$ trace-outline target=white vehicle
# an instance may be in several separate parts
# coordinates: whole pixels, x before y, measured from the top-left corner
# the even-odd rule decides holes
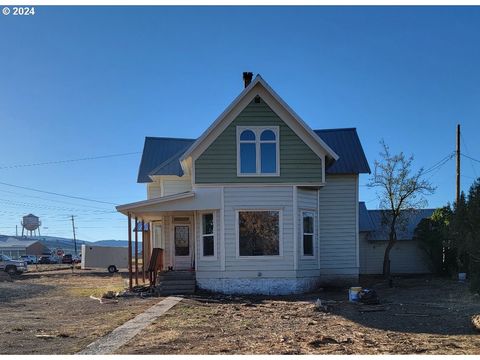
[[[117,272],[119,268],[128,268],[128,248],[124,247],[115,247],[93,246],[82,244],[81,269],[96,268],[102,268],[106,269],[111,273]]]
[[[37,257],[33,255],[23,255],[21,256],[20,256],[19,260],[22,261],[26,262],[28,264],[37,264]]]

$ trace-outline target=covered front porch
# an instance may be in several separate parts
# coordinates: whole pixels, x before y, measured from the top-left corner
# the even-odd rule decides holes
[[[172,288],[175,283],[185,285],[193,283],[194,288],[195,272],[198,266],[197,259],[199,248],[198,244],[203,235],[200,220],[205,212],[217,212],[221,206],[221,195],[218,189],[202,189],[202,191],[191,191],[173,195],[151,199],[134,203],[118,206],[117,210],[126,215],[128,219],[128,235],[129,253],[128,268],[130,289],[142,283],[164,288],[167,281]],[[138,249],[140,236],[142,243],[141,253]]]

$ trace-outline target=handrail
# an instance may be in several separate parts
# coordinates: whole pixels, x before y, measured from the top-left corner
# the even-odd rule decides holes
[[[158,271],[163,270],[164,264],[164,249],[160,248],[153,248],[149,263],[148,271],[150,284],[151,286],[155,286],[156,280],[156,276]]]

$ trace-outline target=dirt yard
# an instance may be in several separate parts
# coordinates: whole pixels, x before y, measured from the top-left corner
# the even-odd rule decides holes
[[[101,304],[96,300],[90,299],[91,294],[98,298],[108,290],[116,291],[123,290],[125,283],[124,275],[93,272],[67,269],[63,270],[26,273],[18,277],[12,282],[0,282],[0,328],[2,332],[0,339],[0,354],[72,354],[82,349],[92,342],[161,300],[160,298],[120,298],[118,303]]]
[[[184,300],[117,352],[127,354],[480,354],[480,334],[475,331],[470,322],[471,314],[480,313],[480,300],[468,292],[466,284],[440,279],[412,278],[395,280],[395,288],[389,288],[377,280],[366,284],[377,291],[382,304],[373,312],[360,312],[370,309],[356,304],[347,303],[347,290],[326,290],[304,296],[268,298],[264,297],[230,297],[198,294]],[[315,302],[316,298],[335,300],[329,312],[316,311]]]

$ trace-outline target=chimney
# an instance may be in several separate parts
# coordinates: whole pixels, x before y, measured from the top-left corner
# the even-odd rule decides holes
[[[243,77],[245,89],[251,82],[253,77],[253,73],[251,72],[243,72]]]

